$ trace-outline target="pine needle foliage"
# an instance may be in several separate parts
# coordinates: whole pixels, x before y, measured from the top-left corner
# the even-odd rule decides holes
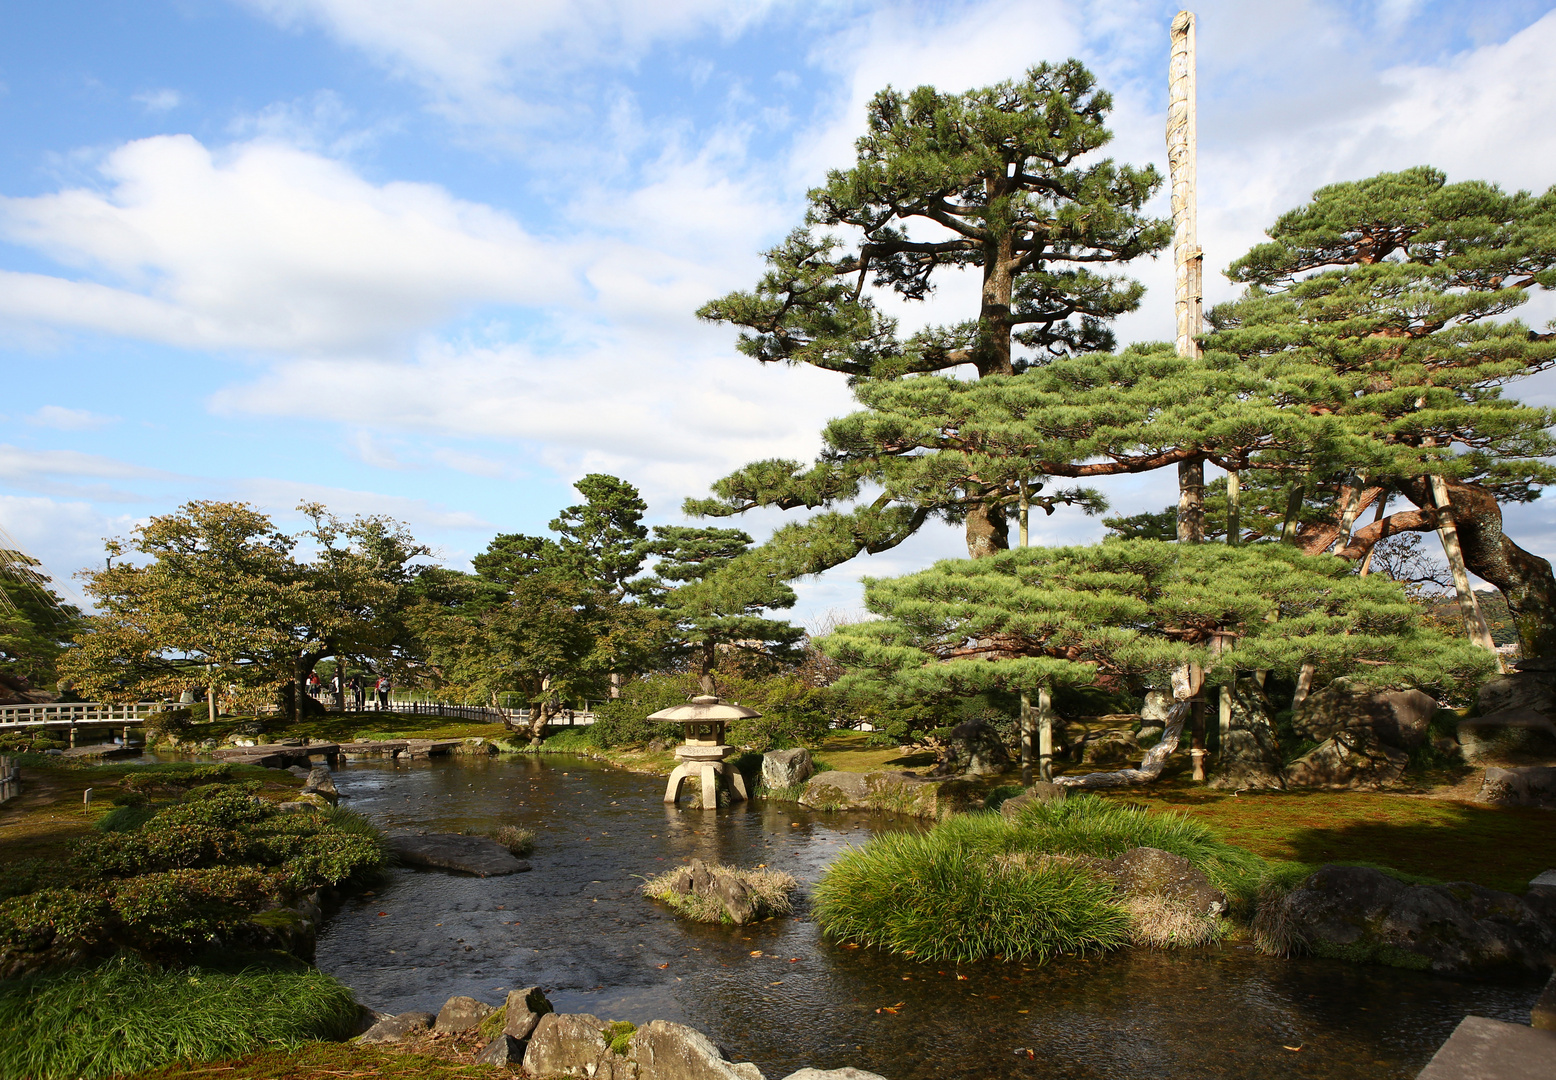
[[[944,560],[927,570],[895,579],[866,579],[866,606],[882,618],[841,627],[817,645],[850,670],[838,686],[907,700],[934,701],[996,691],[1027,692],[1093,683],[1099,675],[1164,681],[1181,663],[1200,663],[1211,686],[1232,680],[1237,669],[1261,668],[1292,676],[1305,664],[1315,664],[1320,685],[1342,675],[1359,675],[1375,685],[1412,685],[1458,693],[1474,685],[1493,666],[1489,655],[1430,627],[1396,582],[1355,576],[1347,562],[1330,556],[1305,556],[1288,545],[1184,545],[1148,540],[1110,540],[1094,546],[1011,550],[983,560]]]
[[[1142,213],[1162,179],[1153,167],[1136,168],[1099,156],[1112,137],[1105,124],[1113,100],[1083,65],[1074,61],[1034,66],[1024,77],[958,94],[922,86],[907,92],[888,87],[872,98],[853,167],[830,172],[825,184],[811,191],[806,223],[767,254],[768,271],[751,291],[736,292],[707,304],[698,315],[740,327],[739,350],[763,363],[803,363],[845,374],[860,387],[971,367],[981,379],[1007,377],[1061,357],[1113,349],[1112,319],[1138,307],[1144,289],[1137,281],[1102,269],[1160,250],[1170,238],[1170,224]],[[969,548],[1005,547],[1005,508],[1036,470],[983,476],[950,453],[914,462],[892,441],[857,431],[838,440],[812,469],[790,461],[757,462],[715,485],[715,499],[688,502],[687,512],[723,516],[759,506],[822,508],[824,512],[798,528],[817,543],[790,543],[790,554],[810,553],[813,573],[864,552],[885,550],[911,535],[932,515],[967,524]],[[923,301],[945,280],[968,271],[981,276],[978,300],[959,320],[904,336],[879,300]],[[842,510],[868,483],[885,491],[867,506]],[[1095,502],[1095,492],[1043,492],[1041,500]],[[952,379],[905,380],[936,387]]]

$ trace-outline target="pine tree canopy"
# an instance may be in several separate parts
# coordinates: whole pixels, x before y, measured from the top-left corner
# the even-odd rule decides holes
[[[1133,280],[1106,273],[1106,266],[1156,251],[1170,239],[1170,225],[1140,212],[1162,180],[1155,171],[1088,159],[1112,138],[1103,123],[1112,101],[1078,61],[1034,67],[1025,78],[962,94],[944,94],[927,85],[906,93],[888,87],[868,105],[868,133],[858,140],[855,167],[830,173],[824,186],[811,190],[806,225],[768,254],[770,269],[753,292],[731,294],[702,308],[703,318],[744,326],[739,348],[760,361],[806,363],[860,377],[891,377],[973,364],[980,374],[1013,373],[1012,336],[1040,357],[1112,348],[1109,319],[1136,308],[1144,289]],[[939,270],[977,268],[984,281],[979,310],[957,324],[930,328],[902,339],[895,320],[882,313],[865,286],[921,301],[933,291]]]
[[[720,649],[732,648],[769,657],[788,657],[805,632],[789,623],[764,617],[763,610],[792,608],[796,593],[761,560],[750,557],[751,536],[736,529],[655,526],[652,539],[641,546],[644,554],[658,557],[652,576],[634,584],[635,590],[663,608],[674,623],[672,651],[693,657],[707,693],[714,692],[713,677]]]
[[[1556,412],[1503,397],[1505,385],[1556,364],[1556,333],[1534,331],[1511,316],[1535,289],[1556,286],[1556,187],[1539,197],[1478,182],[1447,184],[1442,172],[1425,167],[1320,189],[1309,204],[1280,217],[1265,243],[1231,266],[1228,276],[1251,285],[1243,297],[1209,313],[1213,331],[1203,339],[1208,363],[1242,363],[1291,388],[1287,408],[1336,420],[1366,445],[1341,455],[1260,451],[1217,463],[1284,473],[1295,498],[1328,499],[1351,470],[1366,477],[1358,499],[1364,507],[1392,490],[1416,506],[1360,528],[1343,553],[1354,559],[1384,535],[1438,526],[1430,476],[1444,476],[1467,567],[1501,589],[1518,624],[1524,658],[1556,656],[1556,581],[1547,562],[1526,552],[1503,533],[1499,502],[1531,500],[1556,476],[1546,459],[1556,451],[1550,432]],[[1309,529],[1298,541],[1309,550],[1321,550],[1335,539],[1334,524]]]
[[[1184,545],[1152,540],[1111,540],[1089,547],[1013,549],[982,560],[945,560],[924,571],[894,579],[866,579],[866,606],[880,619],[846,625],[816,644],[850,671],[840,685],[908,699],[964,697],[992,691],[1029,692],[1097,681],[1166,684],[1170,672],[1184,663],[1201,663],[1211,685],[1229,682],[1237,670],[1268,669],[1293,677],[1307,663],[1315,664],[1320,682],[1354,674],[1377,686],[1410,685],[1460,693],[1495,668],[1491,654],[1433,629],[1396,583],[1377,577],[1357,578],[1348,562],[1329,556],[1305,556],[1288,545]]]

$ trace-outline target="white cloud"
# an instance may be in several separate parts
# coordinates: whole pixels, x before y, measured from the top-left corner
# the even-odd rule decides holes
[[[430,454],[433,460],[459,472],[494,479],[509,479],[513,474],[513,469],[506,463],[478,454],[445,448],[437,448]]]
[[[182,102],[182,97],[178,91],[169,88],[153,89],[134,94],[132,99],[143,106],[149,113],[161,113],[170,111],[178,107]]]
[[[391,447],[385,445],[384,441],[367,431],[356,431],[350,440],[350,445],[356,457],[366,464],[379,468],[399,471],[410,467],[407,463],[401,460]]]
[[[733,5],[721,0],[670,0],[649,4],[628,0],[403,0],[390,4],[351,0],[244,0],[248,6],[284,25],[316,24],[383,63],[388,69],[426,88],[440,104],[463,119],[525,127],[572,111],[553,88],[563,85],[575,91],[582,71],[586,80],[600,68],[629,68],[656,44],[711,30],[728,35],[761,19],[774,4],[758,0]]]
[[[118,422],[119,418],[94,413],[87,410],[75,409],[47,404],[26,418],[30,425],[65,431],[81,431],[98,430]]]
[[[106,192],[78,188],[32,198],[0,198],[0,235],[111,283],[11,272],[0,275],[0,315],[19,321],[78,327],[189,347],[322,353],[353,348],[390,348],[406,336],[484,303],[555,304],[572,296],[576,248],[537,241],[506,215],[486,206],[455,199],[437,185],[403,183],[371,184],[337,161],[274,143],[249,141],[216,155],[189,135],[141,139],[114,150],[101,164]]]
[[[382,515],[407,522],[413,531],[435,529],[493,531],[494,525],[475,514],[450,508],[422,499],[275,478],[253,478],[231,482],[232,496],[256,503],[278,518],[292,517],[295,507],[303,502],[320,502],[337,516]]]
[[[82,567],[101,567],[104,557],[102,539],[127,534],[136,521],[131,515],[109,515],[85,501],[62,502],[43,497],[0,495],[0,520],[5,521],[5,531],[24,552],[40,560],[55,589],[68,600],[85,606],[73,574]]]

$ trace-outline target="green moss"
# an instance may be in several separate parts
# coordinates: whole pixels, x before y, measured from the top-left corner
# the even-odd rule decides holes
[[[625,1057],[628,1052],[630,1041],[636,1030],[636,1025],[628,1021],[611,1021],[601,1033],[612,1053]]]
[[[503,1033],[503,1029],[506,1025],[506,1001],[494,1011],[482,1020],[478,1028],[478,1032],[482,1039],[488,1042]]]

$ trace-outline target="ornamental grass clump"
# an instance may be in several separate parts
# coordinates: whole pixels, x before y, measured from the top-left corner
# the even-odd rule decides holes
[[[1276,872],[1264,859],[1219,839],[1210,829],[1176,814],[1158,814],[1122,806],[1090,794],[1059,801],[1027,805],[1011,820],[994,813],[957,815],[926,831],[886,834],[843,854],[824,875],[813,894],[817,920],[829,936],[927,960],[970,960],[991,956],[1042,961],[1057,953],[1077,953],[1135,944],[1161,948],[1206,944],[1225,935],[1226,921],[1164,897],[1122,894],[1107,873],[1106,862],[1136,847],[1157,848],[1185,858],[1246,913]]]
[[[817,920],[830,937],[929,961],[971,961],[988,957],[1042,961],[1058,954],[1109,950],[1129,942],[1130,918],[1116,900],[1112,887],[1071,859],[1023,855],[998,841],[1003,822],[991,815],[950,820],[926,832],[887,833],[841,855],[817,885],[812,899]]]
[[[502,825],[491,831],[489,835],[494,840],[509,850],[511,854],[521,857],[531,854],[535,846],[535,832],[530,829],[512,825]]]
[[[1264,858],[1220,839],[1212,829],[1177,812],[1163,813],[1135,809],[1089,793],[1055,801],[1031,803],[1021,809],[1014,818],[1012,834],[1002,842],[1014,849],[1112,859],[1135,847],[1157,848],[1187,859],[1232,901],[1235,909],[1253,904],[1271,866]]]
[[[330,976],[301,964],[285,965],[258,959],[251,966],[155,968],[134,957],[119,956],[93,968],[69,970],[0,983],[0,1080],[84,1080],[136,1073],[173,1062],[211,1061],[269,1048],[294,1049],[311,1040],[344,1038],[352,1031],[360,1010],[350,990]]]

